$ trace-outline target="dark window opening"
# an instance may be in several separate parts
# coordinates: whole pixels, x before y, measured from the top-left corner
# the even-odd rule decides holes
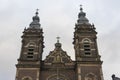
[[[84,51],[90,51],[90,49],[84,49]]]
[[[90,48],[90,45],[84,45],[84,48]]]
[[[34,56],[34,48],[28,48],[27,57],[27,58],[32,59]]]
[[[33,56],[28,55],[27,58],[33,58]]]
[[[89,56],[90,54],[91,56],[91,46],[90,42],[92,42],[88,39],[84,39],[83,44],[84,54]]]
[[[34,49],[30,48],[32,49],[28,49],[28,51],[34,51]]]
[[[85,55],[91,55],[91,50],[90,45],[91,44],[87,43],[88,44],[84,43],[84,51]]]
[[[90,55],[92,53],[88,52],[85,52],[85,55]]]

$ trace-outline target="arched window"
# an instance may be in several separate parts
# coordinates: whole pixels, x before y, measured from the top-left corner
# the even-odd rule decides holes
[[[90,40],[86,38],[87,39],[83,39],[83,46],[85,55],[91,55],[91,50],[90,43],[91,41]]]
[[[29,43],[27,53],[27,58],[29,59],[33,59],[34,58],[34,54],[35,44],[36,43],[33,42]]]
[[[34,48],[30,48],[32,47],[28,48],[27,57],[27,58],[32,59],[33,59],[34,55]]]

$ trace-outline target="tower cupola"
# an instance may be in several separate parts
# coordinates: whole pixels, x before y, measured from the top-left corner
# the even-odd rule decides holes
[[[35,14],[37,15],[33,16],[33,21],[38,21],[39,23],[39,19],[40,20],[38,15],[39,13],[38,12],[38,8]]]
[[[34,20],[30,23],[30,27],[28,28],[32,28],[39,29],[40,27],[40,22],[39,24],[40,20],[40,19],[38,15],[39,13],[38,14],[38,10],[37,8],[35,15],[35,17],[34,15],[32,19]]]
[[[78,18],[77,23],[80,24],[89,24],[89,21],[86,17],[86,13],[84,12],[83,11],[82,5],[80,5],[80,13],[78,14]]]

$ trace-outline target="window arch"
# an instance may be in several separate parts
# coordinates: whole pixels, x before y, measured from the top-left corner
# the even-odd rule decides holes
[[[32,78],[28,76],[25,76],[21,79],[24,80],[32,80]]]
[[[87,38],[86,38],[82,40],[83,44],[84,52],[85,55],[91,55],[91,44],[90,46],[91,40]]]
[[[58,75],[60,76],[56,75],[53,75],[49,76],[47,80],[70,80],[67,78],[63,75]]]
[[[35,47],[36,46],[35,42],[31,42],[27,44],[29,45],[27,46],[31,47]]]
[[[88,73],[85,77],[85,80],[97,80],[97,76],[96,75],[92,73]]]
[[[86,38],[81,41],[84,43],[90,43],[92,41],[90,39]]]

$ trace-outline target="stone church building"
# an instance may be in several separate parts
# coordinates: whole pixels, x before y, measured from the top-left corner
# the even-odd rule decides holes
[[[74,36],[73,40],[74,50],[75,60],[72,60],[68,54],[62,49],[62,45],[59,41],[59,36],[57,42],[55,43],[55,47],[53,51],[50,51],[49,55],[43,60],[42,57],[44,53],[43,54],[44,44],[44,40],[43,31],[44,31],[41,27],[40,20],[38,15],[38,11],[37,10],[35,16],[33,16],[33,20],[30,24],[29,27],[24,29],[22,37],[22,43],[20,55],[18,60],[18,64],[16,64],[16,75],[15,80],[105,80],[103,79],[102,64],[101,57],[98,52],[97,43],[97,32],[94,30],[96,29],[94,25],[89,23],[89,21],[86,17],[86,13],[84,12],[82,7],[80,8],[80,12],[78,15],[77,23],[75,24],[74,31]]]

